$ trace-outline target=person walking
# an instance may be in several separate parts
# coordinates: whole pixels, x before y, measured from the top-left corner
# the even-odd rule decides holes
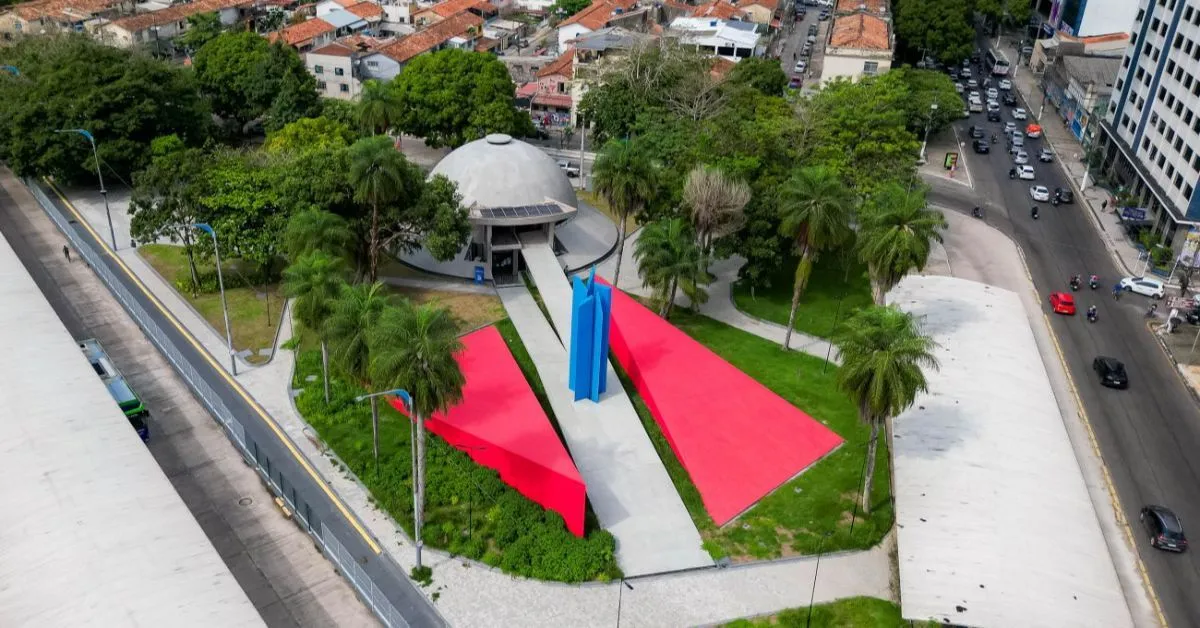
[[[70,250],[67,245],[63,245],[62,250],[65,258],[68,263],[72,262],[71,261]]]

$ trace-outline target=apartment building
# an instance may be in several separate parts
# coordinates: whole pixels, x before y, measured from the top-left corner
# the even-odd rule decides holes
[[[825,49],[821,81],[826,82],[839,78],[847,78],[855,82],[865,76],[873,76],[887,72],[891,67],[894,48],[894,38],[889,21],[865,10],[861,10],[850,14],[840,15],[834,19]]]
[[[1200,195],[1195,193],[1200,181],[1200,0],[1141,0],[1131,30],[1130,44],[1122,58],[1107,111],[1101,124],[1100,145],[1104,157],[1103,168],[1106,174],[1134,196],[1164,243],[1180,249],[1189,228],[1200,227]]]

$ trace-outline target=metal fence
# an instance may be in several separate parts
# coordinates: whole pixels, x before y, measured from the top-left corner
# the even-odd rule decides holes
[[[181,376],[211,414],[219,423],[244,459],[266,480],[266,486],[292,506],[293,511],[305,524],[303,528],[325,550],[325,555],[334,561],[365,602],[385,625],[394,628],[409,628],[408,624],[362,568],[360,564],[329,529],[322,522],[319,533],[313,527],[306,514],[297,512],[295,500],[272,478],[269,469],[265,469],[248,447],[244,426],[233,414],[224,402],[179,351],[141,304],[103,261],[103,253],[97,251],[72,228],[68,219],[35,181],[26,179],[25,184],[50,218],[69,241],[72,247],[97,275],[148,338]]]

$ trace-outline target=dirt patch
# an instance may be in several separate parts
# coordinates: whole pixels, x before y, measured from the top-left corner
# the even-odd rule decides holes
[[[394,293],[404,297],[417,304],[432,302],[448,309],[459,322],[460,329],[465,332],[498,321],[506,316],[499,298],[494,296],[446,291],[430,290],[408,287],[393,287]]]

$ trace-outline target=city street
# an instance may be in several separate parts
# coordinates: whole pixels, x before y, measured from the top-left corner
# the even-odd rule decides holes
[[[929,202],[967,212],[977,204],[985,209],[986,221],[1012,236],[1022,249],[1043,304],[1051,291],[1067,291],[1070,276],[1098,274],[1101,285],[1095,292],[1085,287],[1076,296],[1080,310],[1096,304],[1100,320],[1092,325],[1082,316],[1062,317],[1050,314],[1052,325],[1119,497],[1121,512],[1130,524],[1134,543],[1150,575],[1155,592],[1170,625],[1200,626],[1200,603],[1193,594],[1200,589],[1200,559],[1195,552],[1174,555],[1151,548],[1137,517],[1144,504],[1163,504],[1175,510],[1185,522],[1200,521],[1200,468],[1193,463],[1194,452],[1200,445],[1200,414],[1195,400],[1147,328],[1144,314],[1151,300],[1131,293],[1114,302],[1110,289],[1122,277],[1081,200],[1058,206],[1032,202],[1029,191],[1030,185],[1071,189],[1057,158],[1073,159],[1075,155],[1058,155],[1054,164],[1035,161],[1043,140],[1027,139],[1025,150],[1034,157],[1035,180],[1009,180],[1008,171],[1014,165],[1002,142],[984,156],[972,152],[966,129],[972,125],[982,125],[987,135],[1001,134],[1004,122],[1012,120],[1010,107],[1002,107],[1002,122],[988,122],[981,112],[956,123],[962,157],[970,168],[974,188],[941,180],[933,181]],[[1131,381],[1127,391],[1103,388],[1091,367],[1093,358],[1102,354],[1124,361]],[[1040,219],[1032,219],[1030,209],[1035,203],[1040,209]],[[1061,124],[1047,109],[1047,124]],[[1032,118],[1028,121],[1016,121],[1022,129]],[[1068,530],[1047,533],[1071,534]]]

